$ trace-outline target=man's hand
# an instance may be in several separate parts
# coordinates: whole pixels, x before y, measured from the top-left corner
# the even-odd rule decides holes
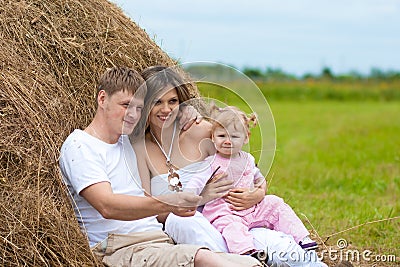
[[[193,124],[193,123],[197,123],[197,124],[201,122],[203,118],[200,114],[193,106],[189,105],[182,105],[178,114],[179,121],[179,125],[182,130],[186,130],[190,128]]]
[[[171,212],[178,216],[185,217],[194,215],[197,207],[202,198],[202,197],[189,192],[177,192],[179,193],[175,193],[166,195],[161,195],[156,197],[158,200],[168,205]]]
[[[231,204],[231,209],[234,210],[241,211],[239,210],[244,210],[253,206],[260,202],[264,197],[265,193],[264,189],[260,188],[258,188],[251,190],[247,188],[235,188],[230,190],[226,196],[224,196],[225,201]]]

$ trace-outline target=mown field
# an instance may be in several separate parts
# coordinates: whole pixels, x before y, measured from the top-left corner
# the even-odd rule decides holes
[[[355,248],[362,252],[368,249],[375,255],[396,255],[398,263],[386,263],[385,266],[394,266],[400,262],[400,201],[400,102],[395,98],[387,98],[388,95],[397,95],[400,91],[399,83],[381,86],[375,83],[356,84],[346,87],[325,82],[315,84],[310,88],[301,83],[296,85],[284,83],[258,85],[263,95],[267,97],[276,124],[276,151],[272,166],[260,164],[263,173],[268,175],[269,193],[281,196],[294,208],[309,229],[315,229],[314,234],[319,235],[327,246],[335,246],[338,239],[345,239],[350,248]],[[201,84],[200,89],[203,95],[224,101],[230,105],[237,105],[249,111],[265,104],[256,97],[251,98],[251,89],[236,90],[235,94],[224,88]],[[251,136],[252,142],[248,148],[258,158],[262,142],[268,141],[261,137],[258,129],[254,129]],[[266,118],[259,118],[261,124]]]

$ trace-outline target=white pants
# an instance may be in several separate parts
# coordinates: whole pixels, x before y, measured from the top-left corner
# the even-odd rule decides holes
[[[250,230],[254,237],[254,243],[257,249],[262,249],[268,252],[269,259],[268,264],[271,266],[290,266],[295,267],[299,266],[312,267],[322,266],[327,267],[327,265],[321,262],[314,251],[306,252],[294,241],[293,237],[280,232],[264,228],[255,228]],[[191,244],[205,246],[214,251],[223,252],[228,252],[225,241],[221,235],[199,211],[192,217],[180,217],[170,213],[165,224],[165,232],[179,244]]]

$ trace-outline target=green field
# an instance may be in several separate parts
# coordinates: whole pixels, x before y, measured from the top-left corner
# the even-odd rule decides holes
[[[268,173],[269,193],[283,197],[301,217],[309,229],[315,228],[318,235],[325,241],[328,236],[333,235],[325,244],[334,246],[339,238],[343,238],[355,248],[368,249],[375,253],[395,254],[400,257],[399,241],[400,237],[400,218],[385,221],[400,216],[400,101],[382,101],[378,98],[373,101],[347,98],[343,101],[335,101],[324,98],[318,101],[314,99],[281,100],[286,98],[273,97],[269,102],[274,117],[276,128],[276,154],[271,169],[261,168],[264,174]],[[247,106],[237,95],[216,90],[208,85],[199,88],[203,95],[225,101],[230,105]],[[257,132],[251,136],[253,142],[249,148],[258,158],[257,149],[263,141]],[[259,106],[259,101],[250,99],[246,104],[252,108]],[[334,235],[338,232],[365,223],[360,227]],[[385,220],[381,222],[365,224],[370,221]],[[261,125],[264,118],[259,118]],[[307,217],[311,225],[307,222]]]
[[[297,211],[305,214],[321,236],[325,236],[365,222],[394,217],[400,215],[400,129],[400,103],[364,102],[325,102],[272,102],[271,107],[274,113],[277,130],[277,148],[275,160],[269,175],[270,183],[270,192],[284,197]],[[378,223],[366,226],[335,236],[335,238],[344,238],[355,246],[386,250],[396,249],[399,256],[400,218],[395,221]]]

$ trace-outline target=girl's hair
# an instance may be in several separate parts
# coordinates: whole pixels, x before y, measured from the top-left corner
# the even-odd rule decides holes
[[[248,115],[235,106],[227,106],[223,108],[218,108],[213,102],[210,107],[211,113],[212,132],[214,132],[216,128],[221,127],[226,128],[230,125],[233,125],[235,129],[243,132],[248,135],[250,134],[250,128],[256,126],[257,122],[257,117],[255,113]]]
[[[99,83],[97,89],[97,96],[100,90],[104,90],[107,94],[111,96],[116,93],[120,91],[127,91],[135,95],[135,97],[144,98],[146,94],[146,86],[144,80],[140,74],[136,70],[126,67],[112,67],[114,68],[107,69],[102,75],[99,80]]]
[[[160,96],[168,90],[172,89],[176,89],[177,94],[178,98],[180,104],[184,103],[192,98],[190,91],[190,87],[188,87],[192,84],[181,75],[173,67],[169,67],[158,65],[149,67],[143,70],[141,74],[144,79],[146,83],[147,91],[146,97],[144,99],[145,106],[143,110],[141,118],[138,123],[134,130],[132,138],[135,140],[143,135],[148,128],[147,118],[156,101]]]

